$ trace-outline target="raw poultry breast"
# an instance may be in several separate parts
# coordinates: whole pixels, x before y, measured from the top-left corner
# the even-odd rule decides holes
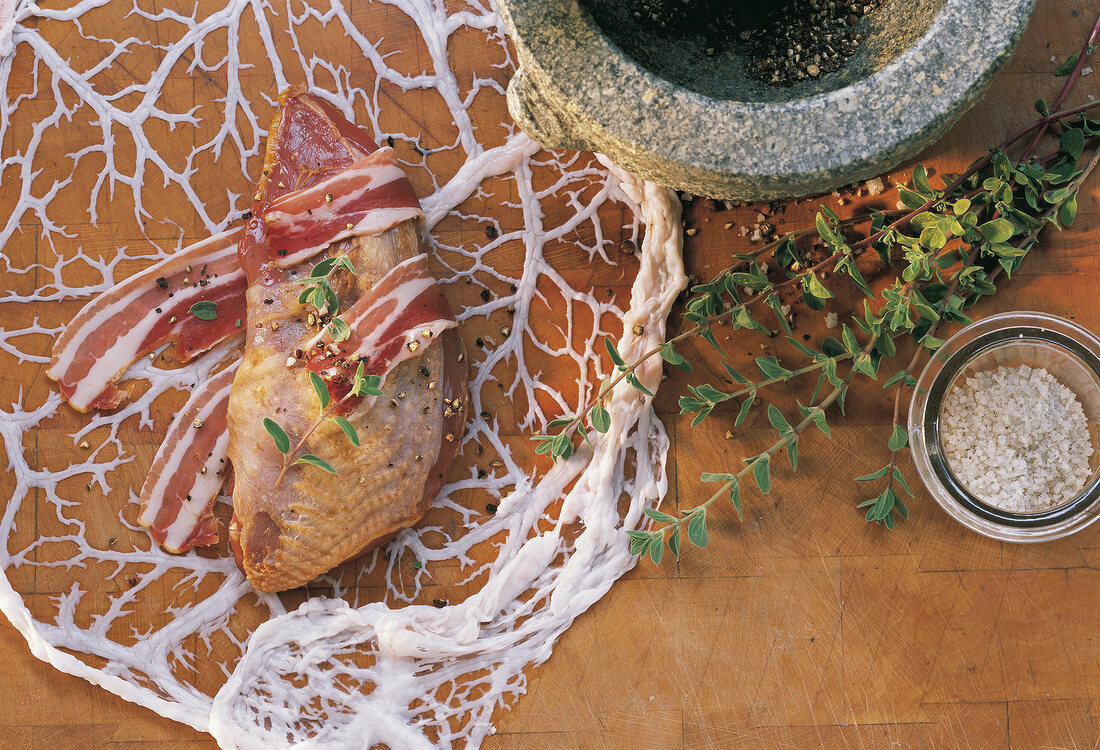
[[[427,269],[422,247],[420,208],[390,149],[379,149],[368,137],[315,96],[293,91],[286,93],[269,134],[265,165],[238,254],[247,277],[247,343],[228,398],[229,457],[235,474],[230,540],[240,564],[257,590],[276,591],[296,587],[388,539],[420,518],[440,488],[461,437],[466,396],[466,365],[449,307]],[[317,307],[307,293],[311,269],[329,259],[344,259],[325,276],[347,326],[343,340],[329,309]],[[360,363],[365,374],[380,377],[379,396],[347,396]],[[331,402],[326,412],[311,381],[311,372],[322,377]],[[263,424],[266,417],[281,427],[290,443],[280,447]],[[316,456],[335,472],[311,463],[290,463],[301,455]],[[344,416],[359,440],[356,445],[334,416]]]

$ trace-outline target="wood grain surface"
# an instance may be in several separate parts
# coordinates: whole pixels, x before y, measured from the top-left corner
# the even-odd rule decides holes
[[[852,392],[846,418],[832,417],[834,438],[811,435],[802,447],[799,473],[780,467],[771,496],[746,493],[744,521],[726,506],[713,513],[707,550],[689,550],[680,563],[639,564],[565,634],[548,663],[531,673],[527,696],[496,716],[499,733],[484,744],[487,750],[579,748],[852,748],[1094,749],[1100,747],[1100,524],[1063,541],[1033,546],[1003,544],[975,535],[948,518],[922,489],[910,503],[911,517],[892,532],[864,522],[854,506],[868,490],[851,479],[883,464],[893,398],[871,383]],[[4,621],[0,623],[0,748],[36,750],[213,750],[212,739],[133,705],[34,659],[17,633]],[[1053,99],[1062,83],[1050,71],[1078,48],[1100,7],[1100,0],[1042,0],[1018,53],[985,98],[921,160],[940,174],[959,170],[990,145],[1033,119],[1035,98]],[[1036,309],[1066,316],[1100,333],[1100,177],[1081,191],[1077,222],[1066,232],[1048,231],[1016,277],[975,311],[979,316],[1002,310]],[[675,372],[663,386],[656,404],[674,442],[669,505],[690,507],[710,494],[698,478],[701,471],[726,471],[770,439],[766,419],[757,414],[731,439],[732,414],[716,414],[697,428],[678,415],[676,399],[684,384],[720,376],[704,366],[687,378]],[[686,258],[690,273],[707,278],[747,245],[737,228],[754,224],[759,205],[714,212],[697,199],[687,208]],[[784,354],[767,339],[753,334],[729,341],[735,364],[765,353]],[[782,230],[811,222],[817,201],[792,202],[773,218]],[[871,199],[820,198],[844,214],[857,205],[894,206],[896,191]],[[0,400],[9,400],[39,374],[30,367],[0,381]],[[1100,94],[1100,72],[1082,79],[1069,105]],[[804,312],[796,320],[796,333],[819,339],[826,330]],[[795,386],[771,396],[784,409],[802,392]],[[701,348],[694,354],[716,368],[715,358]],[[845,314],[845,300],[834,300],[833,311]]]

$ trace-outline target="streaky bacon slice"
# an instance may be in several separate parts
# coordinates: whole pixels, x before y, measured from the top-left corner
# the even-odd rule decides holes
[[[451,308],[429,268],[427,254],[421,253],[396,265],[339,317],[349,326],[350,336],[342,342],[334,342],[329,325],[307,343],[307,351],[319,344],[327,348],[336,344],[343,356],[364,361],[364,373],[380,376],[384,381],[387,374],[400,363],[418,355],[419,346],[425,346],[445,330],[458,327]]]
[[[115,387],[118,379],[133,362],[168,341],[176,341],[176,354],[184,363],[235,333],[245,316],[246,280],[236,252],[243,231],[239,227],[191,245],[100,294],[77,314],[54,343],[48,377],[58,382],[61,395],[77,410],[112,409],[124,402],[126,395]],[[217,304],[217,319],[203,320],[190,313],[191,305],[204,299]]]
[[[423,218],[423,213],[410,183],[398,163],[393,148],[383,147],[309,188],[287,193],[273,200],[263,214],[271,260],[279,267],[288,268],[314,257],[336,241],[350,237],[378,234],[406,220]]]
[[[149,529],[155,540],[169,552],[177,553],[217,542],[219,528],[211,510],[227,473],[228,432],[226,426],[228,404],[238,360],[198,387],[172,424],[154,460],[141,493],[141,513],[139,523]],[[397,265],[341,316],[352,330],[349,338],[341,343],[349,356],[358,356],[364,363],[364,372],[385,378],[399,363],[418,355],[418,348],[458,325],[429,268],[427,254],[419,254]]]
[[[179,553],[196,546],[210,545],[218,541],[218,525],[212,510],[216,498],[229,473],[227,413],[232,381],[240,363],[236,361],[196,388],[181,412],[177,414],[155,457],[140,493],[141,511],[138,522],[149,530],[156,541],[169,552]]]

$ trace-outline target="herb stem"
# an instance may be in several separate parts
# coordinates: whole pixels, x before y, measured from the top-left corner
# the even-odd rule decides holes
[[[1024,248],[1035,240],[1046,225],[1046,220],[1057,213],[1065,202],[1076,195],[1079,188],[1100,163],[1100,148],[1098,148],[1080,173],[1071,183],[1072,190],[1066,198],[1045,210],[1040,217],[1042,221],[1039,227],[1032,229],[1020,240],[1014,244],[1019,248]],[[891,433],[900,425],[901,399],[906,381],[911,378],[924,352],[924,347],[918,347],[904,371],[904,376],[896,385]],[[939,317],[932,323],[926,335],[934,336],[943,318],[943,313],[952,298],[957,292],[961,279],[956,275],[938,306]],[[900,449],[891,450],[889,466],[887,490],[893,489],[894,475]],[[973,265],[980,252],[980,246],[975,246],[970,253],[964,267]],[[990,274],[991,282],[1003,269],[998,265]]]
[[[751,255],[753,260],[759,258],[773,251],[789,239],[795,239],[805,236],[818,234],[815,226],[801,229],[790,231],[778,239],[774,240],[746,255]],[[855,226],[873,219],[873,214],[869,213],[842,219],[837,224],[837,228]],[[750,257],[742,257],[715,276],[720,276],[726,273],[734,272],[749,262]],[[888,209],[877,213],[889,216],[903,214],[905,209]]]
[[[331,413],[337,409],[344,403],[357,394],[353,390],[348,393],[338,401],[332,404],[327,408],[322,410],[317,419],[313,422],[300,439],[283,457],[283,465],[274,483],[273,488],[277,488],[288,469],[291,464],[291,460],[298,452],[302,448],[306,441],[319,426]]]
[[[623,368],[599,390],[595,397],[591,398],[563,429],[566,434],[572,434],[593,408],[614,389],[617,384],[636,372],[641,365],[660,352],[667,345],[677,343],[733,316],[742,308],[746,308],[773,293],[800,283],[806,274],[815,274],[854,251],[871,245],[889,230],[904,229],[915,216],[925,212],[939,201],[960,187],[969,177],[978,172],[991,162],[994,154],[1012,145],[1033,131],[1052,122],[1100,107],[1099,101],[1046,115],[1008,138],[983,157],[972,164],[949,185],[940,192],[943,196],[930,198],[921,206],[906,213],[895,221],[876,232],[848,246],[848,252],[838,251],[793,277],[771,287],[766,294],[762,291],[745,302],[713,316],[709,316],[691,328],[643,353],[637,360]],[[782,239],[769,243],[774,247],[794,233],[789,233]]]
[[[1054,103],[1053,108],[1058,109],[1064,102],[1073,86],[1080,75],[1086,58],[1087,58],[1095,40],[1100,31],[1100,13],[1097,18],[1089,35],[1078,54],[1075,66]],[[1049,127],[1049,123],[1044,123],[1036,132],[1028,146],[1025,150],[1020,160],[1026,162],[1036,148]]]
[[[698,513],[703,512],[718,499],[732,490],[745,477],[752,471],[756,462],[775,454],[808,427],[819,413],[824,411],[846,391],[857,371],[854,366],[833,390],[798,423],[768,448],[754,457],[739,471],[728,480],[707,500],[685,512],[683,516],[668,522],[664,528],[675,529],[690,521]],[[880,333],[873,333],[867,342],[856,359],[869,357],[880,336]]]

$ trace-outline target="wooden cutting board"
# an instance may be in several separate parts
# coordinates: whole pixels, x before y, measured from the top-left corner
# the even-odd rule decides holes
[[[1034,546],[1001,544],[970,533],[951,520],[920,489],[909,505],[912,517],[892,532],[866,523],[854,508],[867,491],[851,479],[883,464],[892,400],[875,386],[860,387],[852,394],[847,418],[832,417],[834,437],[810,436],[802,448],[799,474],[779,468],[771,496],[746,495],[743,522],[726,506],[712,515],[710,548],[689,551],[680,563],[640,564],[565,634],[548,663],[531,674],[527,695],[496,719],[499,732],[485,748],[976,748],[1100,748],[1100,523],[1067,540]],[[216,747],[211,738],[146,711],[35,660],[10,625],[0,621],[0,747],[45,750],[84,748],[204,750]],[[1100,0],[1043,0],[1014,60],[986,96],[944,139],[920,157],[938,173],[958,171],[990,145],[1032,120],[1034,99],[1053,99],[1062,83],[1050,71],[1078,48],[1100,7]],[[1036,309],[1062,315],[1100,333],[1100,177],[1081,191],[1077,222],[1066,232],[1049,231],[1015,278],[976,310],[979,315],[1011,309]],[[674,372],[657,397],[658,410],[673,439],[669,504],[690,507],[710,494],[698,478],[701,471],[725,471],[768,439],[767,423],[752,420],[728,440],[733,415],[717,413],[697,428],[678,415],[677,394],[689,380]],[[746,245],[738,228],[755,224],[760,205],[715,212],[695,200],[686,211],[688,272],[706,279]],[[774,221],[787,230],[811,223],[817,200],[790,204]],[[0,400],[13,401],[20,387],[40,375],[29,367],[0,381]],[[745,361],[768,351],[768,340],[750,335],[729,345]],[[1100,73],[1083,78],[1069,104],[1100,94]],[[825,329],[803,313],[795,328],[818,338]],[[822,200],[843,214],[852,210],[853,202],[826,195]],[[889,192],[863,204],[892,207],[897,194]],[[477,52],[461,48],[452,58],[459,62]],[[696,353],[716,368],[714,358],[701,349]]]

